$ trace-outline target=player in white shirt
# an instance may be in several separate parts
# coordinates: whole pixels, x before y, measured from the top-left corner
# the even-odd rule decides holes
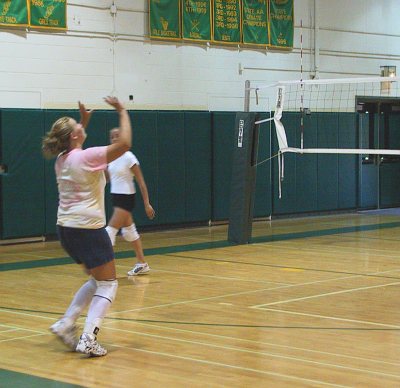
[[[146,214],[149,219],[153,219],[155,215],[155,211],[150,203],[147,187],[137,158],[132,152],[126,151],[122,156],[108,164],[108,174],[111,187],[110,191],[112,196],[113,209],[113,213],[106,229],[111,239],[112,245],[115,245],[116,235],[120,229],[123,238],[127,241],[132,242],[136,256],[137,262],[134,266],[128,273],[129,276],[133,276],[145,274],[149,272],[150,268],[145,259],[140,236],[136,228],[132,215],[132,211],[135,205],[135,197],[136,191],[134,179],[137,181],[142,195]],[[110,133],[110,140],[111,144],[119,141],[120,132],[119,128],[114,128]]]
[[[57,157],[55,165],[59,196],[59,202],[57,218],[57,231],[62,246],[75,262],[82,265],[85,272],[91,276],[78,290],[63,317],[51,326],[50,330],[55,334],[72,350],[92,356],[104,356],[108,351],[97,342],[97,335],[107,311],[116,296],[118,286],[112,245],[105,229],[104,189],[106,182],[104,174],[108,164],[122,155],[131,148],[131,125],[129,115],[118,99],[114,97],[108,97],[104,100],[119,112],[120,130],[119,141],[107,146],[82,148],[87,137],[85,128],[89,122],[92,112],[86,110],[83,104],[79,103],[81,118],[80,124],[70,117],[63,117],[57,120],[43,139],[42,150],[45,158]],[[83,332],[79,339],[76,336],[76,321],[87,306],[89,306]],[[69,294],[69,290],[62,291]]]

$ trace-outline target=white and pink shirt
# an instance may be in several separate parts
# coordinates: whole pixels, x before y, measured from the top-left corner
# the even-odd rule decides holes
[[[104,203],[104,190],[106,182],[104,171],[107,167],[107,146],[89,148],[84,150],[80,149],[73,149],[68,153],[59,155],[55,164],[55,169],[57,180],[59,195],[59,202],[57,218],[57,224],[61,226],[89,229],[97,229],[105,226],[106,222]]]

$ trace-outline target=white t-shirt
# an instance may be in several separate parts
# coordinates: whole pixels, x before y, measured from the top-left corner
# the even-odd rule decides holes
[[[110,192],[113,194],[135,194],[136,190],[134,182],[134,176],[131,169],[135,164],[139,165],[139,161],[133,153],[129,151],[127,151],[120,157],[116,159],[108,164],[108,172],[109,174],[111,187]]]
[[[58,186],[59,196],[59,202],[57,220],[57,224],[62,226],[89,229],[97,229],[103,227],[106,223],[104,203],[104,190],[106,182],[104,172],[107,167],[107,146],[101,147],[94,147],[83,150],[81,149],[74,149],[68,153],[59,155],[55,164],[55,168]]]

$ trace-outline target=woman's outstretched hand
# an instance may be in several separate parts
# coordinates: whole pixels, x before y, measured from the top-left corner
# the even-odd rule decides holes
[[[112,96],[108,96],[104,98],[105,102],[112,106],[113,107],[119,112],[125,109],[123,104],[121,103],[117,97]]]

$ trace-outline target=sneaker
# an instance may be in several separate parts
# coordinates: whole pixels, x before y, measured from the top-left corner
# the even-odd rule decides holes
[[[138,263],[129,271],[127,272],[128,276],[133,276],[145,274],[149,272],[150,270],[150,268],[148,264],[146,263]]]
[[[58,336],[58,337],[66,346],[72,350],[75,350],[76,346],[78,342],[77,335],[76,336],[77,329],[75,323],[70,323],[63,318],[53,324],[49,329],[52,333]]]
[[[107,354],[107,350],[100,345],[97,341],[96,336],[93,334],[87,333],[83,333],[80,338],[75,350],[76,350],[76,352],[87,354],[92,357],[97,357],[104,356]]]

